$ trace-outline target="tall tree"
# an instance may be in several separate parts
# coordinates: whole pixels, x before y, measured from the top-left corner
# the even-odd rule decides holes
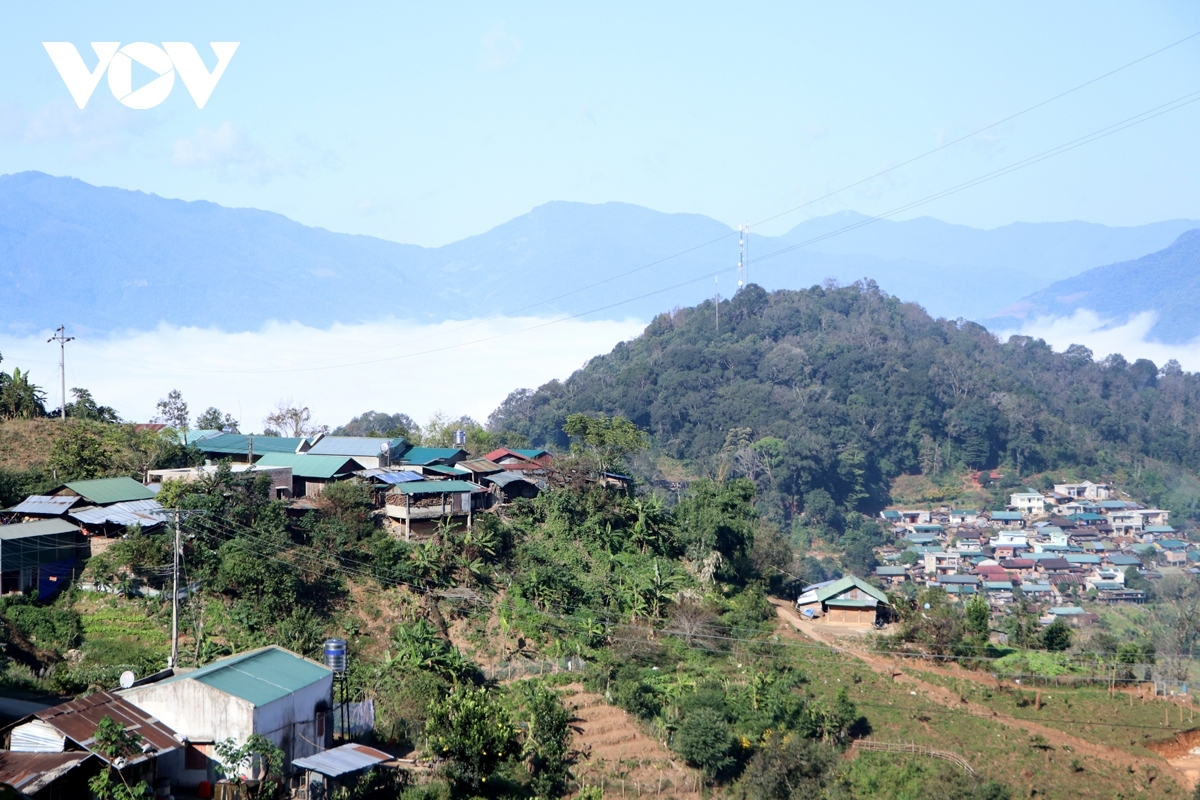
[[[158,401],[157,406],[157,415],[152,419],[154,423],[164,424],[182,433],[188,431],[189,417],[188,406],[179,390],[174,389],[169,392],[167,397]]]
[[[311,410],[306,406],[300,406],[289,400],[278,402],[274,411],[266,416],[263,422],[266,429],[286,437],[305,437],[327,432],[329,426],[313,424]]]

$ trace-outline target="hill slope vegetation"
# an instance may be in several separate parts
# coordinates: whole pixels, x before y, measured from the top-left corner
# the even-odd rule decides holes
[[[1200,376],[1184,373],[1174,361],[1163,366],[1112,356],[1099,362],[1081,345],[1056,354],[1044,341],[1017,336],[1002,344],[979,324],[932,318],[918,306],[887,295],[872,283],[768,293],[753,284],[720,305],[719,322],[712,301],[654,319],[641,336],[592,361],[568,379],[513,393],[491,417],[489,427],[524,434],[535,444],[564,446],[563,422],[570,413],[620,413],[651,433],[658,454],[687,462],[699,473],[739,472],[755,479],[777,513],[789,519],[815,496],[848,509],[876,510],[888,502],[891,483],[898,475],[998,468],[1017,476],[1067,467],[1091,475],[1151,460],[1189,470],[1200,468]]]

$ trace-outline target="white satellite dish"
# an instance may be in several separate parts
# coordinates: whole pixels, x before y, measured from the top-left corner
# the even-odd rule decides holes
[[[390,446],[389,442],[385,441],[380,444],[380,449],[381,453],[388,453],[390,450]]]
[[[135,672],[127,670],[120,675],[120,684],[121,688],[126,689],[132,688],[133,685],[136,679]]]

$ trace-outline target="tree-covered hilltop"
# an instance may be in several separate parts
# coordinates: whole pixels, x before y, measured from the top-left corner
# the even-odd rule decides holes
[[[656,451],[712,475],[727,471],[751,475],[785,517],[804,509],[804,496],[822,489],[844,507],[873,510],[887,502],[890,482],[899,475],[1000,467],[1015,476],[1068,468],[1093,473],[1140,464],[1147,458],[1192,471],[1200,466],[1200,376],[1186,373],[1173,360],[1161,368],[1142,358],[1131,364],[1117,354],[1098,362],[1080,345],[1058,354],[1042,340],[1016,336],[1003,344],[977,323],[932,318],[917,305],[886,295],[872,282],[769,293],[752,284],[719,305],[719,327],[713,302],[657,316],[640,337],[594,359],[568,379],[512,393],[489,419],[489,428],[523,434],[535,445],[564,444],[563,423],[570,413],[619,413],[650,432]]]

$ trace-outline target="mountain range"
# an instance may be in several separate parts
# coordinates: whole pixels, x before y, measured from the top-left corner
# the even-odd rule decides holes
[[[588,315],[593,318],[650,318],[662,311],[736,290],[736,272],[725,272],[714,286],[712,274],[737,264],[737,232],[721,222],[698,214],[668,214],[625,203],[550,202],[484,233],[433,249],[305,226],[272,212],[176,200],[34,172],[0,176],[0,292],[8,300],[0,331],[21,336],[64,324],[78,332],[104,333],[167,324],[251,331],[271,319],[321,327],[393,317],[427,322],[492,315]],[[1096,268],[1113,269],[1164,249],[1200,221],[1174,220],[1133,227],[1111,227],[1084,222],[1017,223],[986,231],[927,218],[896,222],[845,212],[803,221],[780,237],[749,235],[749,280],[770,289],[807,287],[830,278],[846,283],[868,276],[893,295],[919,303],[935,316],[985,320],[1026,297]],[[1162,263],[1161,270],[1185,270],[1196,257],[1195,248]],[[1126,283],[1119,295],[1132,309],[1137,286]],[[1175,304],[1194,302],[1182,295]]]

